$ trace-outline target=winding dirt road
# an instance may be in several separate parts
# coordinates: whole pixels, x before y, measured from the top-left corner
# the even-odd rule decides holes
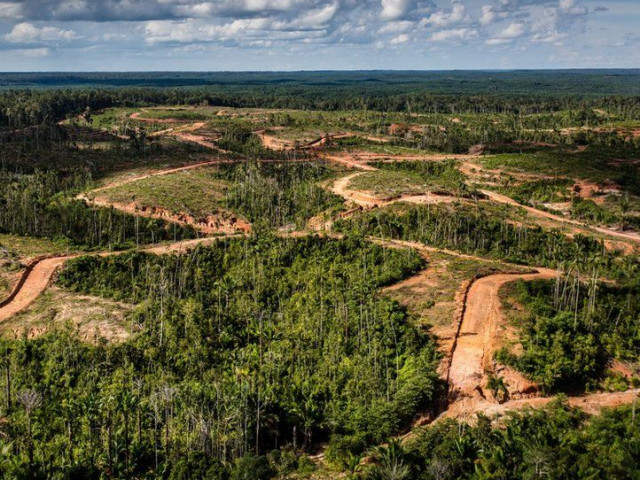
[[[35,262],[34,268],[23,273],[24,277],[20,281],[11,294],[8,299],[2,302],[5,305],[0,307],[0,321],[3,321],[25,309],[31,305],[44,291],[47,287],[55,271],[68,260],[75,256],[64,256],[44,259]]]
[[[522,208],[531,214],[537,217],[552,220],[559,223],[570,225],[578,227],[575,231],[588,234],[594,231],[607,236],[631,242],[640,243],[640,235],[636,233],[627,233],[621,232],[604,227],[592,226],[587,225],[579,221],[567,218],[529,206],[520,203],[509,197],[490,190],[481,190],[481,193],[494,202]]]
[[[14,291],[9,297],[10,301],[4,301],[0,307],[0,322],[5,320],[29,307],[48,287],[56,271],[66,262],[71,259],[80,257],[87,254],[75,254],[41,259],[36,261],[32,269],[28,269]],[[165,254],[178,254],[183,253],[189,249],[199,245],[209,245],[221,240],[232,238],[239,238],[243,235],[230,235],[222,237],[210,237],[156,245],[143,248],[139,251],[160,255]],[[128,251],[117,251],[113,252],[101,252],[96,255],[103,257],[123,254]]]
[[[349,185],[353,179],[364,174],[366,172],[357,172],[340,178],[334,182],[331,188],[331,192],[360,207],[369,209],[387,206],[396,203],[400,202],[423,205],[445,203],[451,203],[460,200],[456,197],[444,195],[439,195],[429,192],[414,195],[408,194],[399,195],[394,197],[381,198],[367,192],[349,189]]]

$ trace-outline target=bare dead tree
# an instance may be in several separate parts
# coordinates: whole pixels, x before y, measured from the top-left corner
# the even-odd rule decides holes
[[[28,438],[28,450],[30,466],[34,464],[33,451],[32,426],[31,418],[33,411],[37,409],[42,403],[42,395],[34,389],[26,389],[18,392],[16,397],[18,401],[25,409],[27,418]]]

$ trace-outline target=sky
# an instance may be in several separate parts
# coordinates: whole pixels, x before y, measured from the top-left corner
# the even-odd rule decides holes
[[[0,0],[0,71],[244,71],[408,69],[414,70],[554,68],[640,68],[640,0],[117,0]]]

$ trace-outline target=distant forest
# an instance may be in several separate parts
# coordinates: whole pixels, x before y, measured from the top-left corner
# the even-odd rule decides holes
[[[462,71],[354,71],[346,72],[334,71],[280,72],[109,72],[67,73],[0,73],[0,88],[139,87],[215,87],[227,93],[241,89],[272,89],[276,87],[299,88],[304,90],[297,92],[289,90],[289,94],[305,93],[314,90],[348,91],[357,86],[359,93],[372,94],[424,93],[441,94],[513,94],[522,95],[533,94],[626,95],[640,95],[640,69],[590,70]]]
[[[0,73],[0,127],[18,128],[56,122],[70,115],[81,113],[88,107],[94,110],[122,106],[167,105],[209,105],[244,108],[280,108],[330,111],[351,110],[443,114],[476,113],[486,114],[503,113],[518,115],[599,108],[607,109],[629,118],[637,118],[640,107],[640,70],[570,70],[566,71],[452,72],[393,72],[389,71],[328,72],[164,73]]]

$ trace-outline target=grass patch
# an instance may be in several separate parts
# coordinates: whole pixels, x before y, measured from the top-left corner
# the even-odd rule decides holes
[[[38,298],[32,306],[0,324],[0,336],[7,338],[20,338],[24,335],[31,337],[36,337],[55,330],[69,329],[77,333],[80,339],[94,343],[104,339],[117,342],[126,340],[135,327],[127,322],[132,306],[104,298],[69,292],[54,286]]]
[[[530,205],[536,205],[540,203],[549,203],[562,202],[569,199],[569,189],[574,183],[572,180],[560,178],[561,179],[544,179],[532,182],[529,182],[518,185],[507,186],[499,188],[499,192],[510,197],[520,203]]]
[[[60,255],[79,250],[71,245],[67,240],[63,238],[52,240],[45,238],[38,238],[25,236],[5,234],[0,234],[0,258],[4,250],[5,256],[22,258],[29,257],[35,257],[47,255]]]
[[[482,161],[487,168],[494,169],[500,168],[508,170],[529,172],[540,174],[582,179],[597,183],[615,183],[632,193],[640,193],[640,187],[639,172],[637,166],[620,160],[640,158],[640,151],[630,148],[611,148],[591,147],[583,152],[569,153],[565,150],[548,150],[525,154],[501,154],[489,157],[485,157]]]
[[[424,193],[429,190],[429,185],[419,177],[415,175],[405,173],[388,171],[378,171],[376,172],[368,172],[353,178],[350,184],[350,188],[361,191],[366,191],[377,197],[384,198],[390,198],[406,194],[409,195]]]
[[[218,168],[204,168],[165,175],[156,176],[104,191],[104,195],[109,201],[119,203],[135,203],[141,206],[152,206],[161,207],[175,213],[186,213],[200,217],[210,215],[214,213],[224,206],[226,193],[229,187],[229,183],[218,178]]]

